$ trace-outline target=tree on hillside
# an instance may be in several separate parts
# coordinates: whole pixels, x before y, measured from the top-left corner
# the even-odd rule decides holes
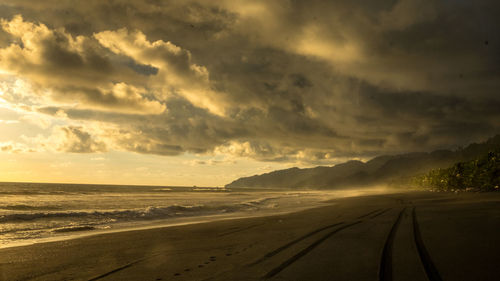
[[[464,190],[469,189],[487,191],[499,190],[500,182],[500,150],[488,152],[486,155],[476,160],[464,162],[460,162],[446,169],[435,169],[430,171],[426,174],[414,177],[410,180],[412,185],[420,187],[442,190]]]

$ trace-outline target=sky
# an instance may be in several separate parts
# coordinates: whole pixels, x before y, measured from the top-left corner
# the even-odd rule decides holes
[[[393,0],[371,1],[350,0],[328,1],[259,0],[155,1],[114,0],[110,1],[26,0],[0,1],[0,181],[59,182],[131,184],[221,186],[237,178],[286,168],[336,164],[352,159],[366,161],[378,155],[449,149],[484,140],[500,132],[500,16],[500,3],[492,0],[469,1]]]

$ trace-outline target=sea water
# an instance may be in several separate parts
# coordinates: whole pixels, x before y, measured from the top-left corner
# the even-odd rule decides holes
[[[294,211],[321,205],[327,200],[350,195],[341,191],[288,190],[236,189],[183,187],[96,185],[71,184],[24,183],[0,183],[0,248],[27,243],[33,243],[53,238],[63,239],[84,233],[89,234],[126,229],[203,221],[225,218],[263,215]]]

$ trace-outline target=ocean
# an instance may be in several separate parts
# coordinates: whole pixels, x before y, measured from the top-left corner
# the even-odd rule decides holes
[[[105,232],[181,224],[239,217],[257,216],[295,211],[323,205],[327,200],[370,192],[336,191],[240,189],[181,187],[97,185],[77,184],[17,183],[0,183],[0,248],[46,241],[66,239],[76,236],[89,235]]]

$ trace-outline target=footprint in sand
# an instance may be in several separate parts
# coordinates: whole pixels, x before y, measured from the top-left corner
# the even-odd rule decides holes
[[[182,274],[178,273],[175,273],[174,276],[180,276]]]

